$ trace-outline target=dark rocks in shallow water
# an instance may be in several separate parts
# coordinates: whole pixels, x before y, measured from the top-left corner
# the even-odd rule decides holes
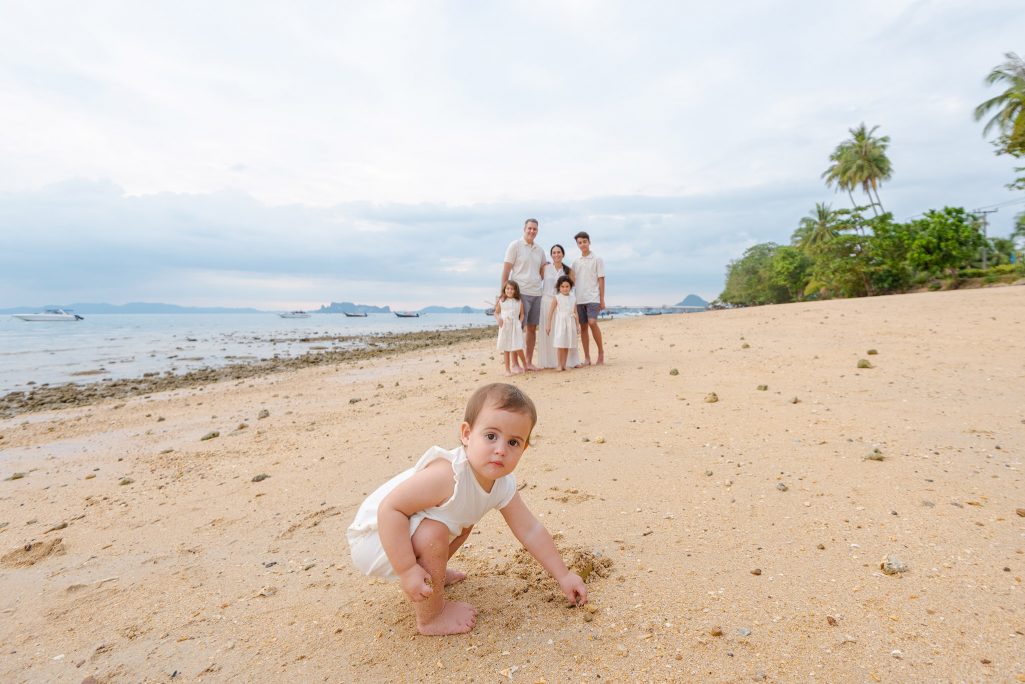
[[[0,418],[8,418],[24,413],[93,404],[106,399],[118,399],[208,384],[224,380],[239,380],[276,372],[319,365],[334,365],[465,342],[491,340],[494,335],[495,326],[475,328],[391,334],[372,337],[338,336],[333,341],[343,343],[349,347],[309,353],[290,358],[275,358],[228,365],[216,368],[202,368],[178,375],[171,374],[149,377],[113,380],[109,378],[89,384],[35,385],[28,391],[15,391],[0,397]]]

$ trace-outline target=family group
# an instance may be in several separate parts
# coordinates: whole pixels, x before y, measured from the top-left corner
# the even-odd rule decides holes
[[[539,225],[536,219],[526,219],[522,237],[509,244],[505,254],[499,295],[494,311],[499,327],[497,348],[503,355],[507,375],[549,368],[563,369],[591,365],[590,338],[594,338],[597,354],[595,364],[604,364],[604,347],[598,323],[599,313],[605,309],[605,276],[603,259],[591,252],[589,234],[582,231],[573,236],[581,255],[568,266],[564,263],[565,249],[557,243],[550,249],[551,263],[544,250],[536,241]],[[582,343],[584,357],[582,363],[579,357],[578,340]],[[537,365],[533,360],[537,351]]]

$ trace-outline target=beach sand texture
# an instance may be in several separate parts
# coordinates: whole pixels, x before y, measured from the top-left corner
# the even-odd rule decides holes
[[[525,500],[589,576],[590,608],[567,608],[556,586],[522,553],[497,512],[485,516],[452,564],[471,573],[449,596],[475,603],[480,613],[473,633],[447,638],[420,637],[398,586],[359,576],[350,565],[344,533],[363,497],[434,444],[454,447],[465,401],[477,385],[504,379],[492,343],[468,343],[333,366],[307,368],[46,413],[23,414],[0,423],[0,681],[35,682],[280,681],[625,682],[701,681],[848,682],[1025,681],[1025,287],[1004,287],[603,321],[608,366],[514,378],[536,402],[541,418],[517,474]],[[889,575],[880,566],[887,556],[907,570]]]

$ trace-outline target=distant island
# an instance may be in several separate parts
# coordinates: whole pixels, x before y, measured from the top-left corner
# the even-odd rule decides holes
[[[330,304],[322,306],[317,310],[312,313],[391,313],[390,306],[385,306],[381,307],[370,305],[356,304],[347,302],[331,302]]]
[[[674,306],[691,307],[703,307],[707,308],[710,303],[699,296],[694,294],[689,294],[680,302]]]
[[[347,302],[332,302],[321,307],[312,313],[393,313],[389,306],[382,307],[355,303]],[[445,314],[451,313],[460,314],[467,314],[482,313],[484,309],[475,309],[468,306],[454,307],[435,306],[431,305],[416,311],[422,314],[426,313]]]

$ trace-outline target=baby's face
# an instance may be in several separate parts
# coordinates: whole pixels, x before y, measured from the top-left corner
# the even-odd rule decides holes
[[[524,413],[502,410],[492,406],[486,406],[480,411],[473,427],[464,422],[461,428],[461,441],[466,450],[468,460],[478,481],[486,491],[490,491],[494,481],[513,472],[527,446],[527,441],[533,426],[529,415]]]

